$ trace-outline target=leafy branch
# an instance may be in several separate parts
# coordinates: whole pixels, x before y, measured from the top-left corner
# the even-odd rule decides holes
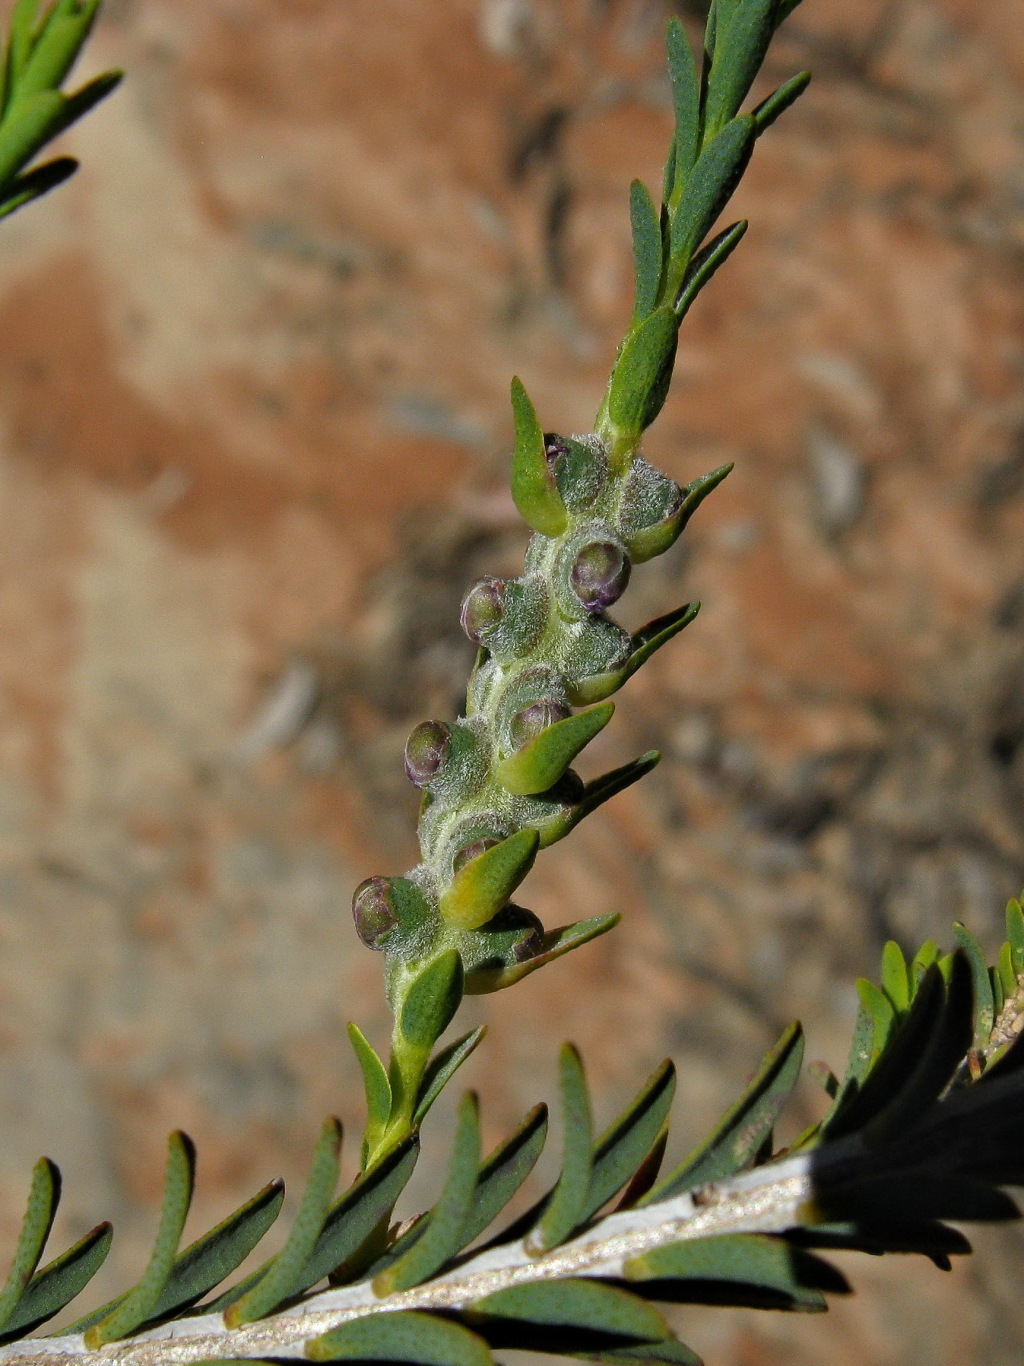
[[[539,1105],[485,1158],[476,1096],[462,1098],[444,1185],[433,1207],[410,1221],[392,1219],[418,1158],[422,1119],[484,1036],[479,1028],[438,1049],[466,994],[502,990],[612,928],[618,917],[598,917],[550,930],[512,899],[539,854],[660,761],[655,751],[585,784],[571,765],[613,717],[612,694],[698,614],[689,603],[629,635],[607,613],[627,588],[633,566],[668,550],[729,466],[680,487],[643,459],[638,442],[666,400],[682,318],[747,229],[740,221],[710,237],[762,133],[807,87],[804,72],[741,114],[773,34],[797,0],[712,0],[700,69],[678,19],[667,28],[675,117],[660,211],[639,181],[630,192],[636,279],[634,308],[592,433],[571,438],[545,432],[521,382],[513,380],[512,496],[533,533],[521,577],[478,581],[463,600],[462,626],[479,647],[462,718],[420,724],[406,745],[406,774],[423,795],[419,826],[422,863],[402,877],[369,877],[356,891],[353,908],[358,937],[382,955],[394,1029],[387,1064],[354,1023],[348,1032],[364,1077],[367,1111],[357,1180],[338,1195],[342,1125],[332,1117],[322,1126],[296,1216],[281,1246],[246,1276],[227,1284],[279,1218],[284,1186],[273,1181],[208,1233],[179,1251],[195,1187],[195,1151],[184,1133],[170,1135],[163,1200],[149,1263],[135,1285],[51,1338],[23,1341],[78,1299],[108,1254],[112,1233],[104,1223],[40,1269],[61,1192],[59,1172],[45,1157],[36,1166],[10,1271],[0,1290],[0,1359],[38,1362],[81,1358],[149,1366],[226,1359],[409,1362],[429,1366],[493,1366],[493,1349],[526,1348],[611,1363],[697,1363],[656,1306],[686,1302],[817,1312],[849,1285],[820,1252],[920,1253],[943,1269],[971,1246],[947,1221],[1016,1219],[1005,1185],[1023,1184],[1024,1050],[1024,911],[1009,903],[1006,941],[993,968],[963,925],[950,954],[927,942],[909,962],[895,943],[885,946],[879,981],[858,982],[860,1008],[845,1073],[820,1072],[823,1116],[794,1142],[778,1148],[776,1126],[803,1069],[803,1033],[796,1023],[784,1033],[736,1104],[681,1163],[662,1176],[676,1078],[666,1061],[606,1131],[596,1134],[584,1063],[570,1044],[560,1054],[561,1161],[559,1179],[524,1214],[493,1230],[532,1172],[547,1139],[548,1113]],[[66,176],[67,158],[30,168],[35,153],[117,84],[113,72],[67,97],[59,89],[93,22],[99,4],[60,0],[40,19],[37,4],[17,0],[6,50],[0,140],[0,212],[9,212]]]

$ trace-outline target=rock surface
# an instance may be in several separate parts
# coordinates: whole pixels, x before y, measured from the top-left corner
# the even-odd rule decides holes
[[[503,483],[510,433],[507,379],[519,372],[550,429],[587,430],[630,302],[627,182],[656,183],[670,123],[659,0],[109,0],[88,65],[125,65],[131,79],[68,140],[84,166],[76,181],[0,230],[0,976],[4,1046],[0,1063],[0,1225],[9,1246],[32,1160],[46,1150],[66,1172],[65,1238],[111,1216],[119,1229],[106,1289],[140,1269],[154,1222],[165,1131],[182,1125],[200,1148],[197,1231],[278,1172],[297,1187],[322,1114],[337,1110],[356,1134],[362,1103],[344,1021],[384,1042],[377,960],[355,942],[347,905],[356,882],[413,862],[415,795],[402,776],[401,746],[416,720],[455,712],[470,653],[456,626],[459,596],[472,577],[515,568],[524,541]],[[465,1078],[481,1089],[491,1139],[553,1088],[557,1041],[580,1043],[606,1117],[667,1051],[681,1064],[676,1143],[696,1140],[792,1015],[808,1023],[812,1055],[841,1065],[854,1012],[852,985],[891,936],[910,946],[963,918],[994,948],[1004,901],[1024,883],[1024,274],[1024,3],[1020,0],[804,0],[769,62],[769,77],[814,68],[811,92],[762,142],[733,208],[752,223],[746,242],[686,321],[673,396],[647,443],[650,455],[681,481],[734,458],[738,470],[701,511],[682,547],[637,574],[625,603],[629,626],[700,596],[701,619],[634,681],[590,759],[595,771],[657,745],[662,768],[538,863],[523,897],[549,923],[622,908],[621,929],[509,994],[471,1006],[493,1031]],[[1020,1238],[1000,1231],[951,1276],[900,1261],[848,1265],[859,1294],[824,1321],[704,1310],[684,1317],[689,1340],[717,1366],[1024,1362]],[[440,1108],[416,1191],[428,1200],[444,1153]]]

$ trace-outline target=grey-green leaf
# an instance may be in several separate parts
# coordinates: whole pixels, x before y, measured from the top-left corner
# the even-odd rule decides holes
[[[160,1219],[151,1257],[143,1276],[134,1288],[114,1302],[113,1306],[73,1325],[67,1332],[85,1331],[85,1345],[92,1349],[128,1336],[150,1318],[163,1293],[174,1265],[175,1258],[190,1206],[194,1187],[195,1151],[190,1139],[179,1130],[169,1136],[164,1189]]]
[[[676,314],[681,319],[686,315],[697,296],[736,248],[746,232],[748,225],[746,220],[741,220],[721,232],[695,255],[688,268],[675,303]]]
[[[563,1242],[585,1219],[592,1172],[592,1152],[593,1130],[589,1092],[581,1058],[574,1046],[567,1043],[562,1048],[560,1058],[560,1086],[562,1105],[563,1139],[562,1167],[559,1179],[535,1227],[528,1237],[528,1250],[539,1254]]]
[[[273,1312],[299,1291],[304,1271],[324,1226],[338,1178],[342,1137],[341,1123],[333,1116],[324,1123],[312,1160],[311,1168],[296,1217],[284,1246],[269,1264],[264,1273],[251,1289],[227,1308],[224,1315],[227,1326],[231,1328],[257,1320]]]
[[[526,796],[546,792],[563,777],[574,759],[609,722],[615,710],[615,703],[605,702],[555,722],[544,729],[498,765],[495,777],[513,795]]]
[[[413,1047],[429,1049],[451,1021],[461,1001],[463,988],[463,973],[461,961],[457,951],[452,949],[431,960],[415,979],[404,998],[399,1021],[399,1026],[404,1037]]]
[[[788,1027],[772,1050],[767,1053],[757,1074],[738,1102],[728,1111],[714,1131],[678,1168],[657,1185],[640,1204],[647,1205],[705,1184],[731,1176],[752,1161],[772,1129],[783,1104],[798,1079],[804,1051],[804,1040],[801,1025],[795,1023]]]
[[[32,1278],[0,1335],[0,1343],[12,1340],[31,1331],[57,1314],[82,1291],[105,1260],[112,1241],[112,1226],[105,1222],[97,1226],[69,1249],[40,1270]]]
[[[693,622],[700,610],[700,602],[693,602],[649,623],[633,635],[633,649],[626,666],[627,677],[632,677],[653,655],[659,649],[676,635]]]
[[[669,156],[666,169],[665,198],[667,203],[671,196],[678,193],[697,159],[700,133],[700,81],[691,47],[679,17],[673,16],[668,22],[666,38],[669,71],[672,88],[675,122],[673,149]]]
[[[433,1058],[425,1071],[418,1095],[413,1117],[413,1127],[418,1127],[426,1116],[436,1099],[482,1040],[487,1031],[487,1026],[479,1026],[445,1048]]]
[[[435,1274],[461,1247],[463,1230],[471,1212],[480,1162],[480,1134],[478,1101],[474,1093],[468,1093],[462,1100],[446,1182],[440,1199],[428,1216],[426,1227],[408,1251],[374,1279],[374,1290],[381,1296],[411,1288]]]
[[[785,83],[758,105],[751,113],[756,126],[756,136],[760,137],[776,120],[784,112],[804,93],[811,81],[811,72],[803,71]]]
[[[627,445],[633,444],[658,415],[664,403],[670,385],[678,340],[678,321],[672,307],[662,306],[647,316],[641,324],[630,332],[612,372],[607,407],[616,442]]]
[[[489,1295],[473,1303],[472,1316],[480,1314],[501,1319],[522,1321],[547,1328],[580,1329],[622,1340],[622,1344],[663,1341],[671,1337],[671,1331],[660,1313],[638,1296],[626,1290],[591,1279],[559,1279],[512,1286]]]
[[[748,163],[755,136],[755,126],[751,116],[741,116],[728,124],[703,147],[673,220],[671,235],[671,258],[687,263],[728,202]]]
[[[515,430],[515,442],[511,478],[511,490],[517,509],[532,529],[549,537],[560,536],[567,524],[567,514],[553,471],[547,459],[543,431],[535,410],[520,380],[516,377],[512,380],[511,393]]]
[[[362,1072],[367,1110],[367,1123],[364,1143],[371,1151],[382,1134],[390,1116],[392,1100],[392,1090],[386,1067],[356,1024],[350,1022],[347,1027],[348,1035]]]
[[[537,1105],[528,1114],[518,1129],[487,1158],[480,1169],[471,1209],[461,1234],[462,1245],[467,1246],[505,1209],[534,1167],[546,1140],[548,1122],[546,1105]]]
[[[635,322],[647,316],[655,306],[661,282],[663,259],[662,233],[659,214],[645,185],[640,180],[633,180],[630,191],[630,213],[635,271],[635,297],[633,317]]]
[[[705,128],[707,134],[714,135],[737,113],[761,65],[773,32],[777,0],[738,0],[724,28],[720,29],[714,60],[709,77],[705,109]]]
[[[493,971],[476,970],[471,977],[472,994],[485,994],[508,987],[550,963],[612,929],[621,919],[620,913],[593,917],[549,931],[544,934],[540,951],[523,962]]]
[[[418,1311],[390,1311],[356,1319],[306,1344],[306,1355],[315,1361],[353,1360],[415,1363],[419,1366],[495,1366],[490,1351],[483,1339],[460,1324]]]
[[[52,1226],[60,1196],[60,1174],[54,1163],[47,1158],[40,1158],[34,1167],[26,1209],[8,1276],[0,1292],[0,1334],[6,1329],[37,1267]]]
[[[659,1066],[631,1104],[599,1140],[593,1152],[591,1178],[582,1219],[588,1219],[629,1181],[654,1145],[668,1115],[675,1089],[675,1068],[667,1059]]]

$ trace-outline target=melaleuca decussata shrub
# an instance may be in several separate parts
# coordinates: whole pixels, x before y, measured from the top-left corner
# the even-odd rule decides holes
[[[748,95],[774,33],[798,0],[713,0],[699,61],[679,20],[669,22],[666,47],[676,116],[659,206],[639,181],[630,188],[636,300],[592,433],[548,433],[520,382],[512,380],[512,497],[533,534],[518,578],[484,578],[466,591],[461,626],[478,648],[462,717],[425,720],[408,737],[405,772],[421,794],[419,865],[399,876],[369,876],[354,895],[355,934],[380,957],[395,1028],[387,1063],[354,1024],[349,1034],[365,1080],[366,1117],[358,1179],[339,1195],[340,1122],[324,1123],[293,1224],[257,1269],[234,1281],[233,1272],[262,1242],[281,1211],[283,1184],[273,1181],[206,1235],[178,1249],[193,1193],[195,1152],[184,1133],[170,1136],[164,1194],[150,1261],[133,1287],[52,1335],[25,1341],[84,1292],[112,1243],[107,1223],[40,1267],[59,1197],[59,1171],[45,1158],[34,1168],[25,1216],[0,1298],[0,1353],[37,1362],[84,1356],[142,1366],[229,1359],[394,1362],[439,1366],[493,1366],[495,1349],[526,1349],[612,1363],[697,1363],[659,1307],[681,1302],[814,1311],[850,1287],[821,1252],[920,1253],[942,1269],[971,1246],[951,1222],[1014,1219],[1018,1211],[1004,1187],[1024,1182],[1024,914],[1016,901],[1007,908],[1007,940],[991,968],[969,930],[958,924],[952,953],[929,941],[910,959],[888,943],[877,982],[859,981],[860,1008],[845,1072],[824,1074],[828,1114],[781,1151],[774,1140],[777,1119],[802,1070],[803,1037],[798,1023],[786,1030],[733,1107],[681,1163],[662,1173],[676,1075],[668,1061],[657,1069],[611,1126],[596,1133],[583,1062],[570,1044],[560,1052],[560,1168],[557,1180],[514,1220],[501,1217],[535,1165],[548,1133],[546,1108],[538,1105],[493,1152],[482,1154],[477,1098],[461,1099],[443,1186],[429,1210],[397,1222],[394,1211],[418,1158],[422,1119],[482,1038],[481,1028],[438,1046],[466,995],[506,990],[614,927],[615,915],[548,929],[514,897],[538,855],[660,761],[654,752],[585,784],[571,765],[613,716],[613,694],[698,614],[690,603],[630,634],[612,615],[636,565],[666,552],[730,468],[719,468],[681,487],[643,458],[639,443],[663,405],[671,380],[679,327],[693,301],[742,240],[747,223],[717,226],[760,137],[808,86],[801,72],[751,108]],[[95,19],[100,0],[16,0],[4,55],[0,112],[0,217],[55,187],[76,169],[70,157],[35,163],[40,150],[116,86],[120,73],[106,73],[70,94],[61,89]]]

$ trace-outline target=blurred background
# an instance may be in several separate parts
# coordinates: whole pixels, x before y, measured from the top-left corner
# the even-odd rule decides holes
[[[354,1170],[362,1098],[343,1028],[349,1017],[385,1044],[379,960],[354,940],[348,899],[361,878],[411,866],[416,802],[400,754],[415,721],[456,713],[471,652],[456,627],[461,592],[481,572],[516,571],[525,540],[506,490],[510,374],[520,373],[548,429],[587,431],[631,303],[628,181],[659,182],[671,118],[661,43],[667,0],[109,0],[85,66],[127,68],[126,85],[67,140],[84,167],[73,183],[0,229],[0,1133],[0,1232],[13,1237],[33,1159],[47,1151],[66,1171],[65,1238],[111,1216],[118,1226],[106,1289],[140,1269],[155,1222],[167,1129],[182,1125],[199,1143],[198,1231],[278,1173],[297,1189],[323,1114],[337,1110],[349,1124],[348,1171]],[[763,140],[730,212],[752,220],[748,238],[685,322],[673,394],[646,448],[680,482],[734,459],[738,467],[671,554],[636,573],[622,616],[629,627],[698,596],[703,615],[628,687],[614,724],[588,752],[587,775],[659,746],[665,763],[540,861],[522,896],[550,924],[621,909],[620,929],[508,994],[471,1003],[466,1016],[493,1029],[463,1076],[482,1091],[489,1142],[553,1089],[557,1042],[570,1036],[584,1049],[604,1123],[667,1052],[681,1067],[675,1143],[683,1151],[726,1105],[789,1018],[805,1019],[812,1057],[843,1065],[856,1003],[852,985],[891,936],[910,949],[962,918],[995,950],[1005,901],[1024,881],[1024,4],[1021,0],[805,0],[772,50],[766,81],[813,67],[811,92]],[[825,1320],[712,1310],[683,1316],[687,1339],[717,1366],[1024,1362],[1023,1242],[1003,1230],[951,1274],[896,1260],[845,1263],[860,1293]],[[432,1119],[415,1198],[429,1201],[444,1155],[445,1112]],[[697,0],[678,9],[698,36]],[[796,1118],[819,1112],[808,1088]]]

